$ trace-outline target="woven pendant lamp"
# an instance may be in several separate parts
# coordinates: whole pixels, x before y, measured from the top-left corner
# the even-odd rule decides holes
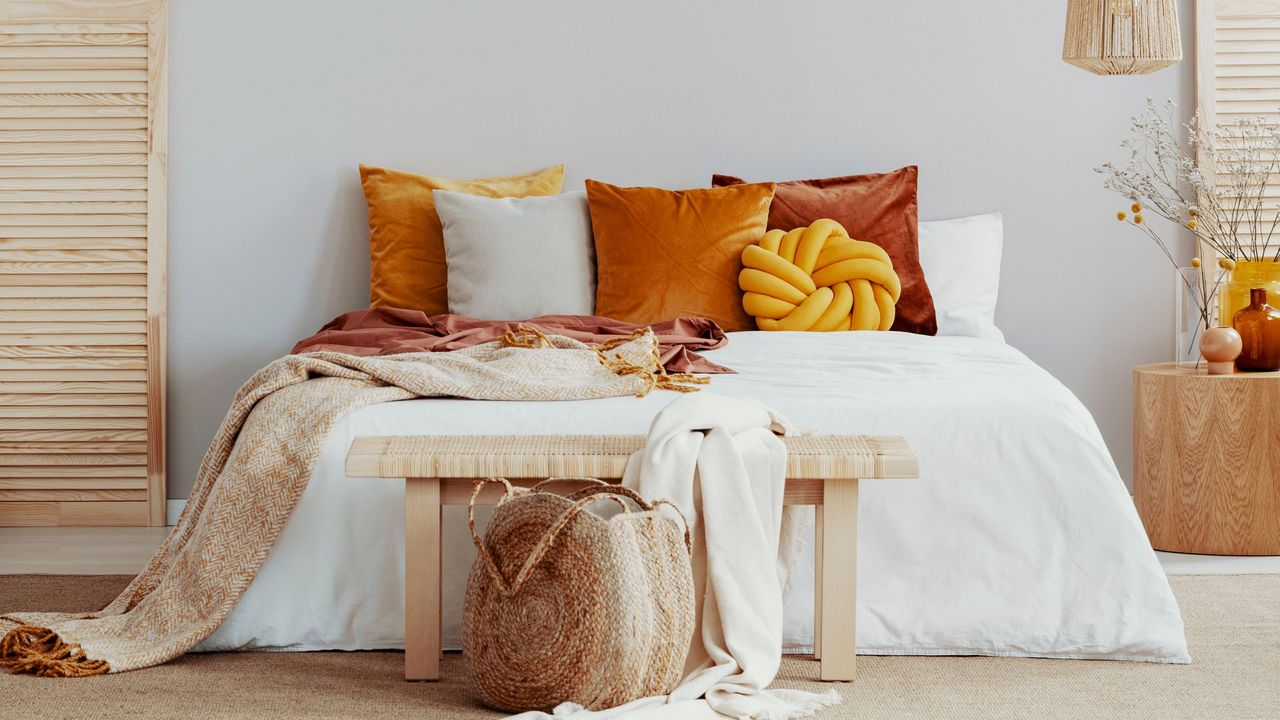
[[[1063,51],[1063,61],[1099,75],[1132,75],[1147,74],[1179,62],[1183,58],[1176,0],[1069,0]]]

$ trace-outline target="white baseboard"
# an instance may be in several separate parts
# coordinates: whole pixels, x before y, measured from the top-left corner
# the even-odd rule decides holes
[[[166,504],[167,524],[171,526],[175,524],[178,517],[181,513],[186,503],[186,499],[168,499]]]

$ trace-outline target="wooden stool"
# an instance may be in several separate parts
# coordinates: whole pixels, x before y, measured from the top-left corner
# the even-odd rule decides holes
[[[610,480],[621,479],[629,456],[644,446],[645,438],[639,435],[588,435],[580,436],[416,436],[355,438],[347,457],[346,472],[351,477],[405,478],[405,676],[407,680],[436,680],[440,678],[441,630],[441,510],[443,505],[467,505],[476,479],[501,476],[526,487],[551,476],[582,476]],[[853,680],[855,676],[856,555],[859,479],[916,478],[917,460],[903,438],[833,435],[783,437],[789,455],[784,503],[816,506],[814,643],[822,680]],[[480,501],[494,504],[500,492],[492,485],[480,494]],[[568,494],[582,485],[566,481],[556,488]]]

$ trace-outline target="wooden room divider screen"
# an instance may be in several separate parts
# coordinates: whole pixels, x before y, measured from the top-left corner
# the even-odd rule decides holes
[[[1271,125],[1280,124],[1280,3],[1275,0],[1198,0],[1196,7],[1196,85],[1197,107],[1205,123],[1211,127],[1217,124],[1230,125],[1240,120],[1262,117]],[[1280,187],[1273,178],[1259,218],[1242,218],[1242,242],[1252,241],[1257,246],[1265,239],[1246,232],[1254,222],[1265,231],[1275,217],[1276,204],[1280,202]],[[1230,189],[1230,174],[1237,169],[1228,167],[1208,176],[1209,182]],[[1214,253],[1206,247],[1201,247],[1202,257],[1213,257]],[[1238,138],[1237,142],[1243,147],[1248,147],[1248,139]],[[1228,193],[1223,202],[1230,203],[1235,196]]]
[[[0,4],[0,525],[165,525],[165,444],[166,6],[163,0],[3,0]]]

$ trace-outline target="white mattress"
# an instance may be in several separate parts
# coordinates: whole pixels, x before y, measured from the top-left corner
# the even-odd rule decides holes
[[[878,654],[968,654],[1188,661],[1180,611],[1091,415],[1064,386],[1013,348],[998,342],[892,333],[732,333],[729,345],[708,355],[741,374],[713,377],[709,391],[758,399],[774,407],[799,427],[827,432],[905,435],[919,457],[920,479],[862,483],[858,560],[857,644],[860,652]],[[508,433],[645,433],[652,416],[676,395],[659,391],[647,397],[564,402],[494,402],[440,399],[404,401],[365,408],[337,422],[316,465],[309,485],[264,567],[233,614],[198,649],[370,649],[403,647],[403,483],[393,479],[348,479],[343,460],[352,439],[358,435]],[[450,508],[445,519],[445,642],[457,647],[461,598],[473,552],[461,508]],[[791,651],[809,650],[812,637],[812,539],[799,548],[787,596],[786,644]]]

